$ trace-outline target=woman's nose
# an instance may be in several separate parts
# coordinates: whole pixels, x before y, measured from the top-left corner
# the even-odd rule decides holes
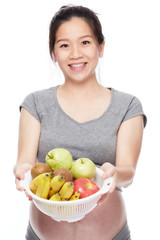
[[[83,57],[82,51],[81,51],[80,47],[76,46],[72,46],[70,57],[75,59]]]

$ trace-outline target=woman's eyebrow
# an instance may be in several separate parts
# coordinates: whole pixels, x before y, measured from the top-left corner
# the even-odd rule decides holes
[[[91,35],[82,35],[84,36],[80,36],[79,39],[88,38],[93,38],[93,36]],[[61,38],[57,40],[56,43],[58,43],[62,41],[71,41],[67,38]]]
[[[93,36],[91,35],[84,35],[80,37],[80,39],[83,38],[90,37],[88,38],[93,38]]]
[[[60,39],[62,38],[59,39],[55,42],[58,43],[62,41],[69,41],[69,39],[65,38]]]

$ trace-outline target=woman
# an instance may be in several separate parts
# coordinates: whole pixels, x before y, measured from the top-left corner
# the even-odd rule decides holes
[[[19,186],[19,181],[24,178],[25,172],[32,168],[33,164],[37,161],[43,162],[48,151],[57,147],[62,147],[68,149],[71,153],[74,159],[81,157],[88,157],[104,171],[103,178],[113,177],[113,184],[108,194],[102,197],[97,207],[82,220],[74,223],[60,222],[55,221],[38,210],[31,201],[29,225],[27,230],[26,239],[57,240],[61,239],[78,240],[86,240],[90,239],[95,240],[109,240],[113,239],[118,240],[122,240],[131,239],[127,221],[126,213],[121,190],[121,187],[127,187],[132,183],[134,176],[142,141],[143,129],[146,123],[146,118],[143,112],[140,101],[132,95],[120,92],[114,89],[106,88],[99,84],[96,77],[95,71],[99,58],[103,57],[104,45],[104,37],[102,33],[101,25],[95,13],[89,9],[81,6],[68,6],[62,8],[56,13],[51,22],[50,27],[49,44],[51,57],[59,66],[64,75],[64,84],[59,86],[32,93],[27,96],[21,105],[21,111],[19,137],[18,158],[14,170],[17,189],[21,191],[25,189]],[[32,198],[26,193],[30,200]]]

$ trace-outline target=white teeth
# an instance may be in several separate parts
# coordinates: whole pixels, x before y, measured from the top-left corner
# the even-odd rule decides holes
[[[69,66],[76,67],[81,67],[85,65],[85,63],[81,63],[83,64],[73,64]]]

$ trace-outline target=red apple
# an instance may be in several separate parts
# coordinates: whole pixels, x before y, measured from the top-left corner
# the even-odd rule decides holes
[[[98,190],[99,192],[99,187],[91,180],[87,178],[79,178],[75,180],[74,181],[74,191],[73,195],[76,191],[79,191],[80,193],[80,197],[79,197],[80,199],[83,198],[87,197],[97,192]]]

